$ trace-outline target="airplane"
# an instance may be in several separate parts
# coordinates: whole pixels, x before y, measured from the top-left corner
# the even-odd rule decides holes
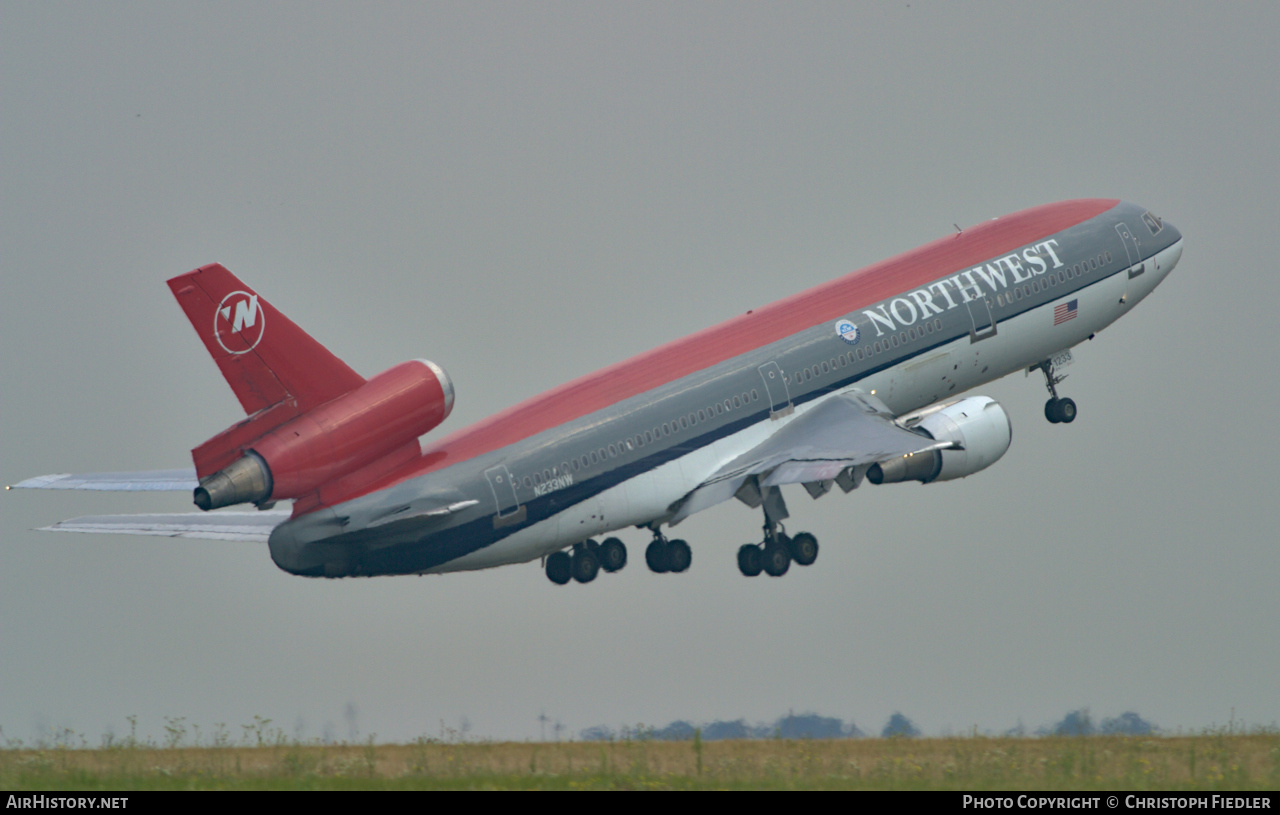
[[[645,563],[655,573],[684,573],[693,560],[690,544],[663,534],[692,514],[733,498],[764,513],[761,539],[737,550],[741,574],[778,576],[816,561],[819,541],[809,532],[788,535],[782,485],[800,484],[815,500],[838,487],[847,494],[865,483],[933,483],[971,476],[997,462],[1011,445],[1011,418],[998,401],[964,392],[1017,371],[1042,372],[1049,397],[1043,413],[1051,423],[1072,423],[1077,404],[1057,391],[1072,349],[1127,313],[1177,266],[1183,247],[1180,231],[1144,207],[1114,199],[1080,199],[1036,207],[968,228],[559,386],[437,440],[420,439],[448,419],[454,403],[454,387],[446,371],[425,359],[404,362],[366,380],[221,265],[209,264],[167,282],[247,416],[192,450],[194,469],[33,477],[15,488],[193,491],[195,513],[83,517],[45,529],[265,542],[276,565],[290,574],[323,578],[445,573],[540,560],[553,584],[587,583],[627,565],[627,546],[612,533],[631,527],[649,532]],[[248,503],[257,511],[223,510]],[[271,509],[285,499],[291,510]]]

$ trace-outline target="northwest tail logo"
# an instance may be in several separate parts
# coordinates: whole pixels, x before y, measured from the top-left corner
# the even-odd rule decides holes
[[[225,296],[219,304],[215,317],[214,335],[220,346],[230,354],[242,354],[253,350],[261,340],[264,332],[265,316],[257,295],[237,290]]]

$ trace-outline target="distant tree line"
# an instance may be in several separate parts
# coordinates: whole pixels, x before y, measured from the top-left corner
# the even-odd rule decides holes
[[[678,741],[694,739],[696,734],[705,741],[779,738],[784,739],[822,739],[863,738],[870,735],[852,722],[846,723],[840,719],[811,713],[788,714],[770,723],[749,724],[743,719],[728,721],[720,720],[696,724],[680,719],[660,728],[641,725],[613,728],[601,724],[580,731],[579,739],[586,741],[643,740]],[[1134,712],[1126,712],[1115,718],[1103,719],[1099,726],[1094,725],[1086,708],[1070,712],[1056,724],[1039,728],[1033,734],[1039,736],[1069,736],[1112,735],[1145,736],[1157,733],[1158,728]],[[881,738],[915,738],[923,734],[905,714],[894,712],[879,733]],[[1020,724],[1004,734],[1011,736],[1028,735]]]

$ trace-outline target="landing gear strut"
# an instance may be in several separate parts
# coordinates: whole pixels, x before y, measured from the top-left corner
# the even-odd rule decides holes
[[[1076,418],[1077,410],[1075,402],[1069,398],[1059,398],[1056,387],[1067,376],[1055,374],[1053,365],[1051,360],[1046,360],[1033,367],[1042,370],[1046,380],[1046,387],[1052,397],[1045,404],[1044,412],[1046,419],[1051,423],[1070,423]]]

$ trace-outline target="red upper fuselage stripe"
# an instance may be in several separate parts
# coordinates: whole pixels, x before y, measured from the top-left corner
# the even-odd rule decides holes
[[[1045,205],[990,221],[822,284],[554,388],[453,433],[430,446],[411,471],[401,471],[387,481],[398,481],[450,466],[522,440],[797,333],[923,285],[1077,225],[1120,204],[1117,199],[1083,199]]]

